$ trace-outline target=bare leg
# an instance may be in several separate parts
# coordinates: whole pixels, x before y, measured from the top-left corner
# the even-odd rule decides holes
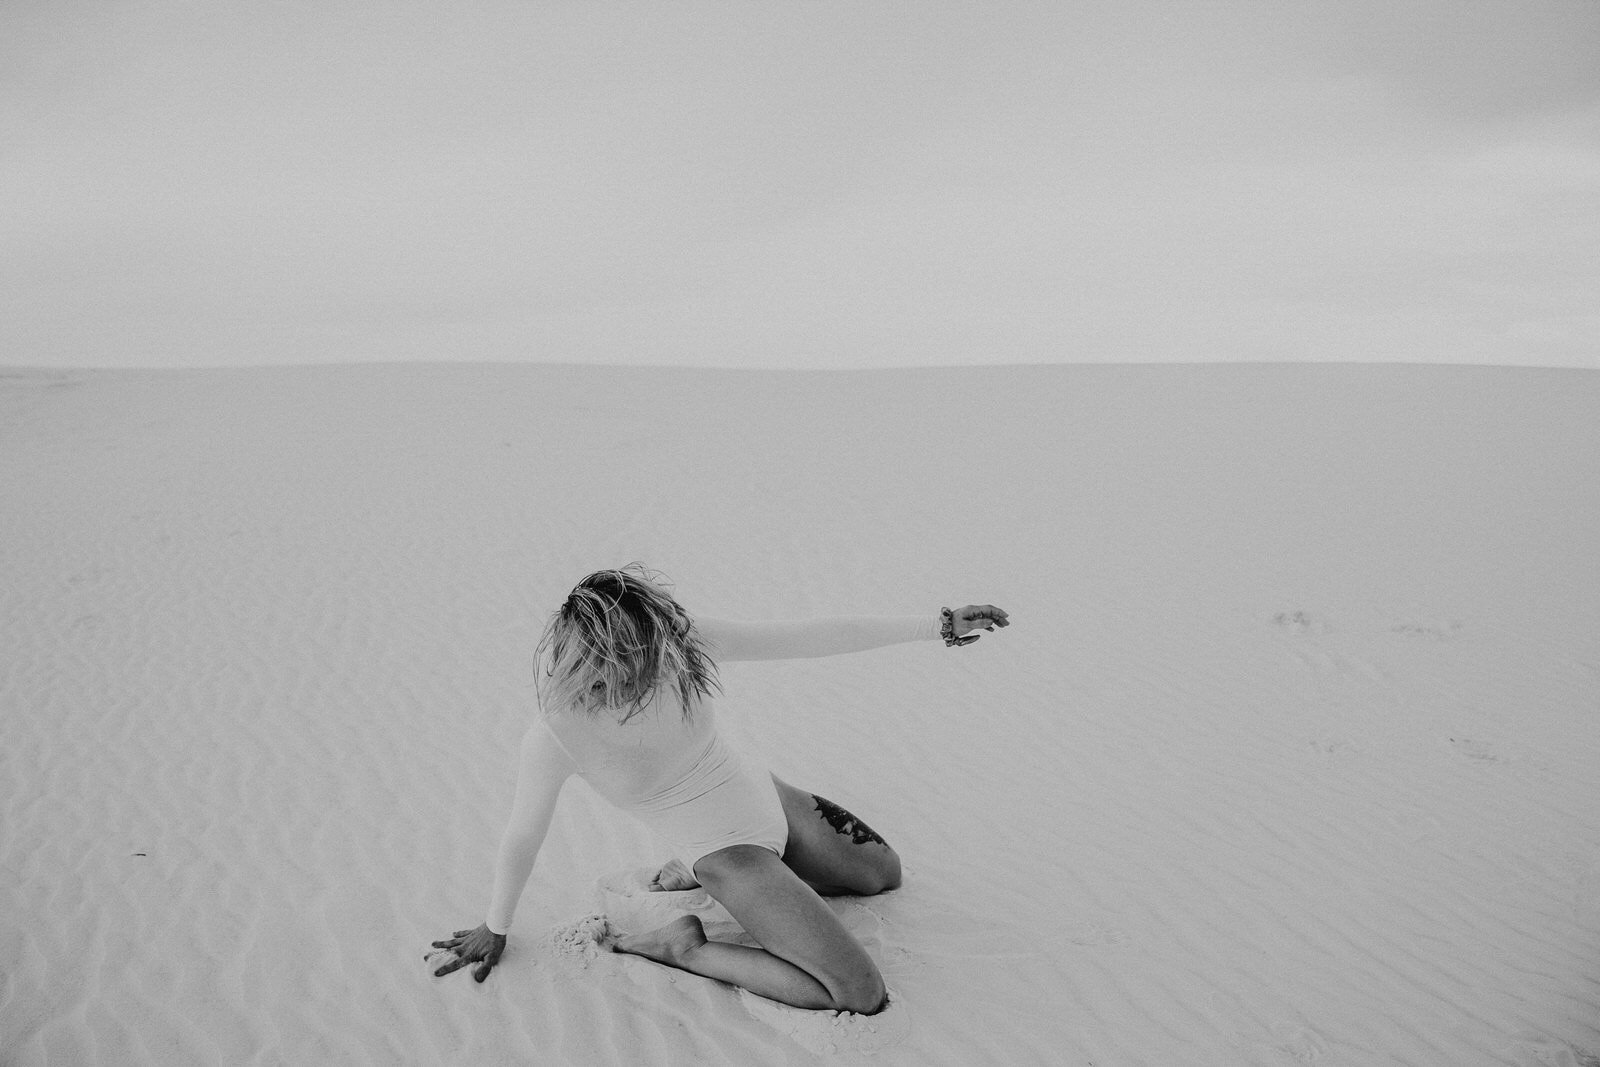
[[[884,839],[852,813],[819,796],[801,790],[773,776],[788,821],[788,842],[782,859],[822,895],[850,894],[871,895],[898,887],[902,877],[900,857]]]
[[[788,842],[782,859],[816,891],[823,896],[848,894],[873,895],[899,886],[902,877],[900,857],[888,843],[854,814],[822,797],[805,792],[773,776],[788,823]],[[652,891],[681,891],[695,888],[700,884],[681,860],[673,859],[664,864],[648,888]]]
[[[699,917],[687,915],[649,933],[619,937],[612,945],[614,951],[639,955],[685,971],[730,983],[793,1006],[814,1009],[831,1009],[836,1007],[826,988],[802,969],[756,947],[707,940]]]
[[[799,1007],[872,1013],[881,1009],[886,998],[882,978],[871,959],[822,900],[769,849],[738,844],[699,859],[694,874],[761,947],[708,941],[696,916],[684,916],[653,932],[622,937],[613,943],[614,950],[640,955],[694,973],[732,983],[758,994]]]

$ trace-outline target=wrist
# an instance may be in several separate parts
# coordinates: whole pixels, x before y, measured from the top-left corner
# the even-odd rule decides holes
[[[947,647],[955,647],[964,646],[978,640],[978,635],[969,633],[963,635],[956,632],[956,620],[952,609],[946,607],[941,609],[941,622],[940,635]]]

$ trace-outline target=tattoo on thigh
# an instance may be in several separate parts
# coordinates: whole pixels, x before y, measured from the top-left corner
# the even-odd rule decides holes
[[[816,810],[822,814],[823,819],[833,827],[837,833],[850,835],[854,844],[863,844],[870,841],[887,846],[887,842],[867,825],[847,810],[822,797],[813,794],[812,798],[816,803]]]

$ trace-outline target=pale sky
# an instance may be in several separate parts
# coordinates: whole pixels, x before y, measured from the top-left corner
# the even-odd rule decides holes
[[[137,366],[419,360],[506,360],[719,366],[899,366],[991,363],[1286,360],[1495,363],[1600,367],[1600,0],[1272,0],[1052,2],[507,2],[9,0],[0,7],[0,364]]]

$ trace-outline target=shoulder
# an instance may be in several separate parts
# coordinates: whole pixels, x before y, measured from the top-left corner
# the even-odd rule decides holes
[[[538,717],[524,732],[520,746],[521,761],[525,768],[548,771],[569,770],[574,766],[572,758],[544,715],[540,713]]]

